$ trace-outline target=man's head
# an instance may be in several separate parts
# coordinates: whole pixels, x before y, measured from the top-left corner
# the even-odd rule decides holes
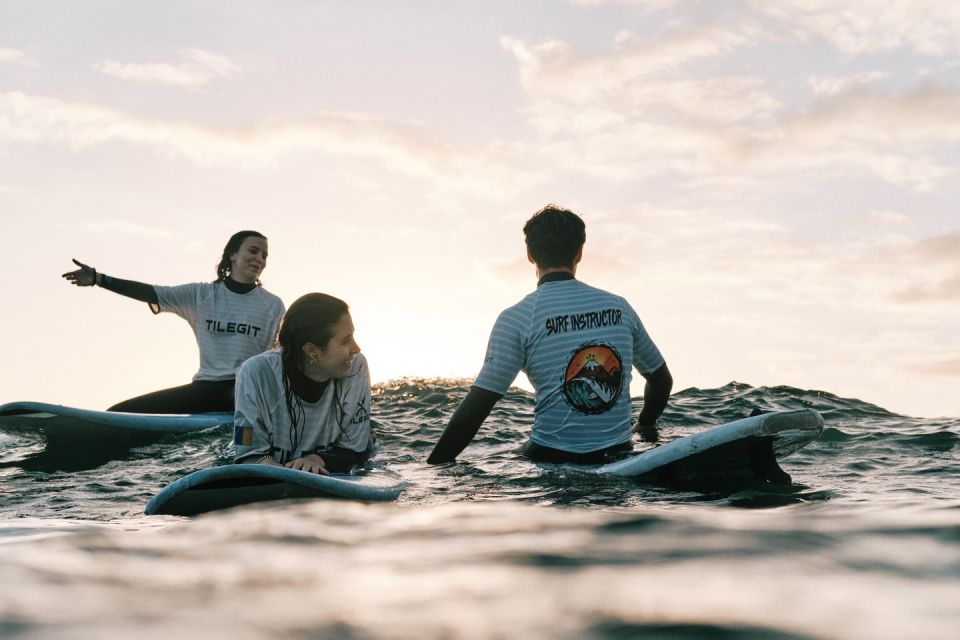
[[[579,260],[582,247],[585,242],[585,226],[583,220],[573,212],[553,205],[548,205],[533,215],[526,223],[523,229],[529,257],[540,269],[574,267]]]

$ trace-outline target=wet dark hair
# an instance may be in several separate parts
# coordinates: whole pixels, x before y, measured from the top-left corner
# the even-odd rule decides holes
[[[523,230],[527,247],[535,263],[541,268],[560,267],[572,267],[576,256],[585,242],[585,224],[579,216],[568,210],[552,205],[547,205],[532,216],[525,224]]]
[[[245,240],[250,237],[258,237],[267,240],[266,236],[256,231],[250,230],[244,230],[233,234],[224,247],[221,259],[217,266],[216,271],[218,277],[217,282],[225,280],[229,277],[232,264],[231,256],[237,253]],[[256,285],[261,284],[258,278]]]
[[[281,349],[282,375],[286,405],[291,416],[294,448],[298,447],[302,432],[297,428],[304,415],[301,397],[305,388],[311,382],[304,373],[304,345],[309,342],[325,350],[333,336],[333,327],[350,309],[344,301],[329,295],[320,293],[308,293],[299,298],[289,307],[282,321],[275,344]],[[340,381],[335,378],[330,381],[334,385],[335,407],[340,410]]]

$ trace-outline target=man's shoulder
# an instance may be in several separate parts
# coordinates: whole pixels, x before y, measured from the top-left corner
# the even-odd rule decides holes
[[[498,320],[516,320],[522,318],[528,318],[531,314],[536,305],[536,301],[539,293],[537,289],[525,295],[521,300],[502,310],[499,316]]]
[[[599,299],[605,299],[628,305],[628,303],[624,297],[612,292],[586,283],[580,280],[575,279],[562,282],[563,287],[556,287],[548,291],[558,297],[571,297],[581,300],[587,300],[591,301]]]
[[[589,291],[594,292],[599,295],[603,295],[621,298],[619,295],[606,289],[601,288],[587,283],[579,280],[577,280],[578,285],[585,289]]]

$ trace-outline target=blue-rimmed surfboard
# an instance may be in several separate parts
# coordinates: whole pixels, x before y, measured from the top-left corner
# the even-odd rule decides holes
[[[93,441],[115,442],[117,438],[137,439],[161,436],[167,434],[184,434],[233,424],[233,413],[175,414],[141,414],[90,410],[37,402],[13,402],[0,405],[0,430],[17,435],[43,434],[48,439],[60,442]]]
[[[401,476],[389,470],[377,468],[346,474],[320,475],[273,465],[253,464],[236,464],[215,467],[194,472],[169,484],[150,500],[145,510],[146,515],[168,514],[186,516],[258,502],[297,498],[345,499],[359,501],[391,501],[398,497],[406,485]]]
[[[795,452],[817,438],[824,429],[823,416],[811,409],[773,412],[749,417],[686,436],[618,461],[584,470],[591,473],[627,476],[654,476],[663,480],[684,482],[706,477],[743,472],[749,472],[761,479],[780,484],[790,483],[790,477],[781,469],[776,461]]]

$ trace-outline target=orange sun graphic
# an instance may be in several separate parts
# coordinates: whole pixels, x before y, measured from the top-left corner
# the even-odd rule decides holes
[[[607,372],[612,372],[621,368],[621,363],[617,354],[611,348],[601,345],[594,345],[585,348],[577,353],[571,359],[566,372],[565,381],[569,381],[573,378],[592,360],[595,362]]]

